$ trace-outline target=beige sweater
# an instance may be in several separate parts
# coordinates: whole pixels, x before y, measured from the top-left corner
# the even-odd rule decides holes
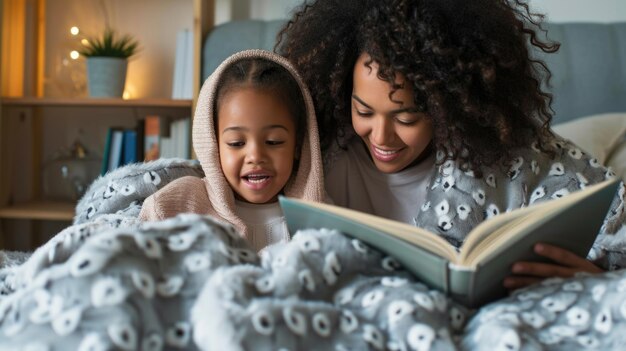
[[[324,198],[322,163],[317,127],[312,99],[301,78],[294,68],[285,58],[265,50],[248,50],[233,55],[224,61],[207,80],[201,89],[193,122],[193,147],[205,173],[205,178],[185,177],[173,181],[145,200],[139,218],[148,221],[165,219],[181,213],[190,213],[207,214],[224,220],[234,225],[245,237],[249,236],[248,227],[235,212],[235,196],[220,168],[217,139],[214,126],[214,101],[216,94],[217,83],[226,67],[243,58],[256,57],[266,58],[280,64],[292,74],[302,90],[307,109],[307,129],[301,149],[298,168],[296,174],[285,186],[284,193],[287,196],[321,202]]]

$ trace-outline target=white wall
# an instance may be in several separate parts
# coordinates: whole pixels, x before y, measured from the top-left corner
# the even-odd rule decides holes
[[[585,22],[611,22],[626,21],[626,0],[529,0],[532,9],[547,15],[546,20],[552,22],[570,22],[574,21]],[[274,19],[287,18],[294,7],[302,3],[302,0],[216,0],[216,24],[222,23],[234,19],[247,19],[251,18],[264,19]]]
[[[553,22],[617,22],[626,21],[626,0],[530,0],[531,9],[547,14],[546,21]]]
[[[231,20],[254,19],[262,19],[267,20],[276,19],[289,18],[292,10],[303,2],[303,0],[216,0],[216,24],[220,24]]]
[[[186,28],[191,30],[193,21],[193,2],[177,0],[55,0],[46,2],[46,39],[45,96],[74,96],[80,92],[85,93],[86,73],[83,60],[68,60],[68,53],[79,46],[78,39],[69,34],[70,27],[78,26],[85,35],[92,36],[101,33],[105,27],[105,18],[104,13],[108,13],[110,25],[120,34],[131,34],[140,42],[140,52],[129,60],[126,89],[132,98],[153,97],[167,98],[171,96],[174,57],[177,32]]]

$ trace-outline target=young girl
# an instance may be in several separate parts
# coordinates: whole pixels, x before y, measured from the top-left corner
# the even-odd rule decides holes
[[[543,42],[538,36],[539,23],[523,0],[428,1],[424,0],[315,0],[300,9],[281,32],[277,46],[301,72],[313,95],[320,126],[320,135],[326,163],[326,190],[336,204],[410,223],[436,232],[458,247],[473,228],[486,218],[506,211],[562,196],[613,175],[575,146],[553,135],[549,129],[551,95],[541,90],[542,80],[550,74],[543,63],[532,58],[530,48],[551,52],[558,50],[558,44]],[[503,283],[511,290],[551,276],[568,277],[579,271],[600,272],[593,263],[564,250],[548,245],[536,245],[536,252],[554,263],[519,262],[512,267],[514,275]],[[623,185],[603,228],[603,235],[625,230],[624,190]],[[610,242],[610,234],[597,241],[595,253],[610,252],[603,244]]]
[[[140,215],[142,220],[159,220],[187,212],[212,215],[230,222],[245,236],[257,251],[272,243],[290,239],[277,198],[279,194],[316,201],[323,201],[323,179],[317,127],[311,98],[296,70],[281,56],[262,50],[249,50],[235,54],[224,61],[209,78],[201,90],[193,124],[193,146],[205,173],[206,178],[186,177],[174,181],[145,200]]]

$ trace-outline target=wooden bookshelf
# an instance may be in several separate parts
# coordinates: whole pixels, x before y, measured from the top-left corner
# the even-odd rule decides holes
[[[0,208],[0,218],[23,219],[47,220],[64,221],[69,221],[73,220],[76,203],[54,201],[36,200],[28,202],[11,205]]]
[[[56,88],[47,90],[43,82],[63,82],[68,73],[55,73],[53,64],[60,56],[60,50],[50,50],[66,44],[60,31],[66,31],[65,24],[78,24],[85,33],[98,26],[80,25],[81,21],[68,20],[71,16],[58,16],[67,5],[76,10],[83,0],[70,0],[63,6],[51,0],[8,0],[0,13],[0,38],[0,85],[0,242],[10,236],[2,233],[24,232],[28,236],[57,234],[60,222],[72,221],[75,203],[60,202],[43,200],[43,170],[47,161],[51,159],[55,151],[70,144],[76,136],[81,136],[89,150],[96,153],[104,148],[103,137],[110,126],[130,128],[147,116],[158,115],[169,121],[193,116],[195,101],[171,99],[167,88],[152,90],[137,83],[131,96],[147,98],[128,99],[116,98],[60,97],[73,95]],[[214,23],[215,0],[185,0],[186,4],[179,9],[176,4],[174,23],[162,22],[162,16],[167,16],[172,4],[171,0],[143,0],[142,4],[152,9],[150,18],[129,26],[136,21],[126,16],[118,24],[121,32],[127,32],[141,38],[145,52],[138,60],[145,60],[145,64],[137,64],[140,69],[130,72],[142,72],[139,81],[150,84],[151,78],[160,85],[173,75],[173,68],[162,62],[175,62],[175,53],[165,37],[174,38],[178,29],[188,28],[194,31],[193,64],[193,96],[196,97],[201,85],[202,43]],[[122,11],[138,6],[136,2],[119,2],[115,4]],[[19,241],[12,238],[4,242],[9,245]],[[150,56],[151,49],[162,54]],[[43,97],[47,94],[58,97]],[[157,72],[153,67],[161,67]],[[91,15],[101,16],[95,12]]]

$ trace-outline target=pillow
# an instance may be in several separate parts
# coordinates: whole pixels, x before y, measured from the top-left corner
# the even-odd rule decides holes
[[[615,150],[623,141],[626,134],[626,113],[609,113],[584,117],[565,123],[554,125],[553,130],[557,134],[566,139],[570,140],[587,152],[597,158],[601,164],[607,165],[609,155],[613,154]]]

